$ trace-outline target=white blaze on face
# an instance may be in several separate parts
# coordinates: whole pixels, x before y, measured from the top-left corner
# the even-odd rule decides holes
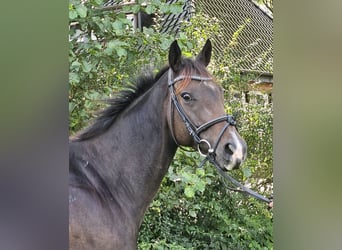
[[[203,84],[208,87],[215,91],[216,87],[213,83],[205,81],[202,81]]]
[[[234,152],[233,157],[237,158],[235,159],[240,159],[241,161],[245,160],[244,157],[245,157],[244,154],[243,149],[244,145],[243,145],[241,140],[238,138],[236,133],[234,133],[236,132],[232,133],[233,140],[236,146],[236,148]]]
[[[235,144],[235,149],[233,152],[233,156],[232,154],[230,163],[226,164],[225,167],[228,170],[232,170],[238,160],[239,161],[242,163],[245,159],[246,155],[244,153],[244,149],[243,151],[244,146],[242,143],[242,142],[238,137],[236,133],[237,132],[230,132],[233,142],[234,146]]]
[[[217,92],[217,86],[211,82],[205,81],[200,82],[203,84],[214,92],[214,93]],[[208,108],[209,107],[204,107],[202,111],[203,113],[204,111],[204,115],[205,113],[207,117],[212,117],[213,113],[213,110]]]

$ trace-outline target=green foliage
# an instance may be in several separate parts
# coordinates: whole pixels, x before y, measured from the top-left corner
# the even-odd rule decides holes
[[[112,93],[121,89],[125,83],[130,82],[132,78],[140,73],[137,69],[149,70],[166,62],[168,49],[175,36],[168,34],[162,34],[156,31],[158,27],[146,28],[141,31],[134,29],[131,21],[126,18],[125,12],[132,12],[136,13],[140,10],[148,12],[155,12],[157,21],[163,13],[179,13],[182,9],[182,1],[170,5],[160,0],[143,1],[148,5],[142,5],[138,3],[132,6],[125,6],[122,12],[108,11],[99,11],[102,0],[85,1],[77,0],[70,0],[69,5],[70,42],[69,59],[70,66],[69,75],[70,88],[69,89],[69,105],[70,119],[69,126],[71,133],[77,131],[84,126],[90,120],[92,112],[103,106],[98,100],[102,100],[108,98]]]
[[[139,249],[273,249],[272,212],[266,209],[266,205],[250,197],[228,190],[225,183],[220,177],[212,165],[206,164],[201,169],[197,168],[201,160],[198,152],[188,152],[179,150],[162,183],[161,188],[147,212],[140,230],[139,241]],[[159,69],[167,60],[168,49],[176,35],[158,33],[158,25],[140,31],[133,28],[132,23],[125,17],[125,11],[155,13],[158,20],[163,13],[179,13],[182,9],[182,2],[170,5],[161,0],[139,1],[134,6],[125,6],[123,12],[105,11],[97,10],[104,1],[100,0],[83,1],[79,0],[70,0],[69,7],[70,29],[70,48],[69,53],[70,71],[69,75],[70,87],[69,92],[70,134],[85,126],[94,111],[103,106],[97,101],[110,97],[112,93],[118,91],[135,76],[139,75],[141,70]],[[238,70],[239,61],[232,61],[229,55],[238,41],[239,33],[244,32],[241,26],[233,38],[234,43],[224,52],[224,59],[217,63],[214,56],[209,68],[221,82],[225,90],[226,104],[226,111],[236,116],[240,134],[246,139],[248,146],[248,158],[241,170],[233,173],[234,177],[267,196],[272,193],[272,151],[273,109],[272,104],[265,104],[262,100],[253,104],[242,103],[242,94],[248,90],[247,80],[254,76],[240,74]],[[218,21],[199,12],[191,21],[182,23],[182,31],[176,37],[185,56],[195,56],[208,38],[218,37],[220,30]],[[140,5],[144,1],[148,5]]]

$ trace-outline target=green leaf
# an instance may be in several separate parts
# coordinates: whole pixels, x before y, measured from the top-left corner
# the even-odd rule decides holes
[[[166,13],[165,14],[170,12],[170,9],[169,4],[163,3],[160,5],[160,10],[162,13]]]
[[[244,177],[249,178],[252,174],[250,169],[248,168],[243,168],[242,170]]]
[[[205,172],[203,168],[197,168],[196,170],[196,174],[201,177],[203,177],[205,174]]]
[[[171,4],[170,7],[170,12],[173,14],[177,14],[182,12],[183,10],[183,6],[178,4]]]
[[[183,52],[183,55],[186,57],[192,57],[192,56],[191,52]]]
[[[204,182],[198,181],[195,183],[195,187],[198,191],[203,192],[205,189],[205,184],[203,183]]]
[[[95,2],[99,5],[101,5],[103,2],[103,0],[95,0]]]
[[[151,14],[155,12],[155,6],[151,5],[147,5],[146,9],[145,10],[147,14]]]
[[[89,62],[85,61],[83,61],[82,66],[83,73],[84,72],[89,73],[91,71],[92,67],[92,66]]]
[[[189,198],[193,198],[195,194],[195,192],[192,186],[186,186],[184,190],[184,192],[185,196]]]
[[[94,90],[92,90],[90,91],[85,93],[84,95],[87,99],[92,100],[100,100],[101,98],[101,94],[98,92]]]
[[[164,3],[163,2],[160,6],[160,12],[163,13],[167,14],[170,13],[170,4]]]
[[[132,24],[131,20],[127,19],[125,15],[124,17],[119,17],[118,20],[119,20],[124,24],[128,24],[128,25]]]
[[[71,113],[74,109],[76,105],[75,103],[71,102],[69,102],[69,113]]]
[[[163,50],[168,50],[172,41],[167,40],[163,40],[161,44],[160,43],[160,48]]]
[[[103,49],[102,48],[102,45],[100,43],[96,42],[95,41],[94,46],[95,48],[99,50]]]
[[[140,5],[133,5],[132,7],[132,11],[135,15],[136,14],[140,11]]]
[[[104,51],[104,54],[108,56],[111,56],[113,53],[113,48],[111,48],[107,47]]]
[[[123,27],[123,23],[119,20],[117,20],[113,23],[112,24],[113,29],[117,30],[121,30]]]
[[[197,216],[197,215],[196,211],[192,210],[190,210],[189,213],[190,216],[196,218]]]
[[[78,71],[81,65],[78,61],[75,61],[71,63],[70,69],[72,69],[76,71]]]
[[[81,18],[85,18],[87,15],[87,8],[83,5],[78,5],[76,8],[76,10],[78,14]]]
[[[72,9],[70,10],[69,11],[69,19],[72,20],[76,19],[78,15],[76,11],[77,10]]]
[[[107,47],[112,49],[116,49],[116,47],[124,46],[128,46],[128,43],[118,40],[112,40],[107,43]]]
[[[117,46],[117,42],[114,40],[112,40],[107,43],[107,48],[113,49]]]
[[[124,56],[128,55],[127,54],[127,52],[124,48],[120,47],[115,47],[115,49],[119,57]]]
[[[72,84],[78,83],[80,82],[80,78],[79,78],[78,74],[74,73],[75,72],[70,72],[69,75],[69,82]]]

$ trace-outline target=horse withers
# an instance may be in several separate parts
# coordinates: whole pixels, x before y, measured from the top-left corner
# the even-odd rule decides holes
[[[69,242],[70,249],[136,249],[139,228],[142,222],[145,211],[155,195],[179,146],[190,146],[196,148],[203,155],[211,156],[223,170],[230,170],[239,167],[246,157],[246,143],[237,132],[234,119],[224,111],[223,90],[206,68],[210,61],[212,47],[209,39],[199,54],[195,59],[183,58],[179,47],[176,41],[171,44],[169,52],[169,65],[160,70],[156,76],[144,76],[137,79],[136,84],[121,92],[114,98],[108,101],[110,106],[103,110],[90,126],[70,139],[69,168]]]

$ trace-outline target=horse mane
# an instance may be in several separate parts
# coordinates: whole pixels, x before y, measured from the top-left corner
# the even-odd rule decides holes
[[[150,72],[137,78],[134,83],[130,84],[113,98],[105,100],[105,103],[109,105],[108,107],[97,113],[97,115],[92,124],[84,130],[72,137],[72,141],[83,141],[94,137],[103,133],[109,129],[116,119],[121,112],[122,112],[139,97],[148,91],[161,77],[169,68],[169,66],[164,66],[155,76]],[[209,74],[204,66],[196,61],[188,58],[183,58],[182,63],[183,68],[182,72],[187,76],[180,88],[184,88],[184,83],[187,84],[190,82],[190,76],[194,71],[200,73],[207,75]]]
[[[110,106],[98,112],[92,124],[84,130],[77,134],[71,139],[74,141],[83,141],[94,137],[101,134],[107,130],[114,122],[119,114],[123,111],[139,97],[148,91],[170,67],[165,66],[154,76],[152,72],[140,76],[136,79],[134,83],[129,84],[122,90],[116,94],[115,97],[103,101]]]

